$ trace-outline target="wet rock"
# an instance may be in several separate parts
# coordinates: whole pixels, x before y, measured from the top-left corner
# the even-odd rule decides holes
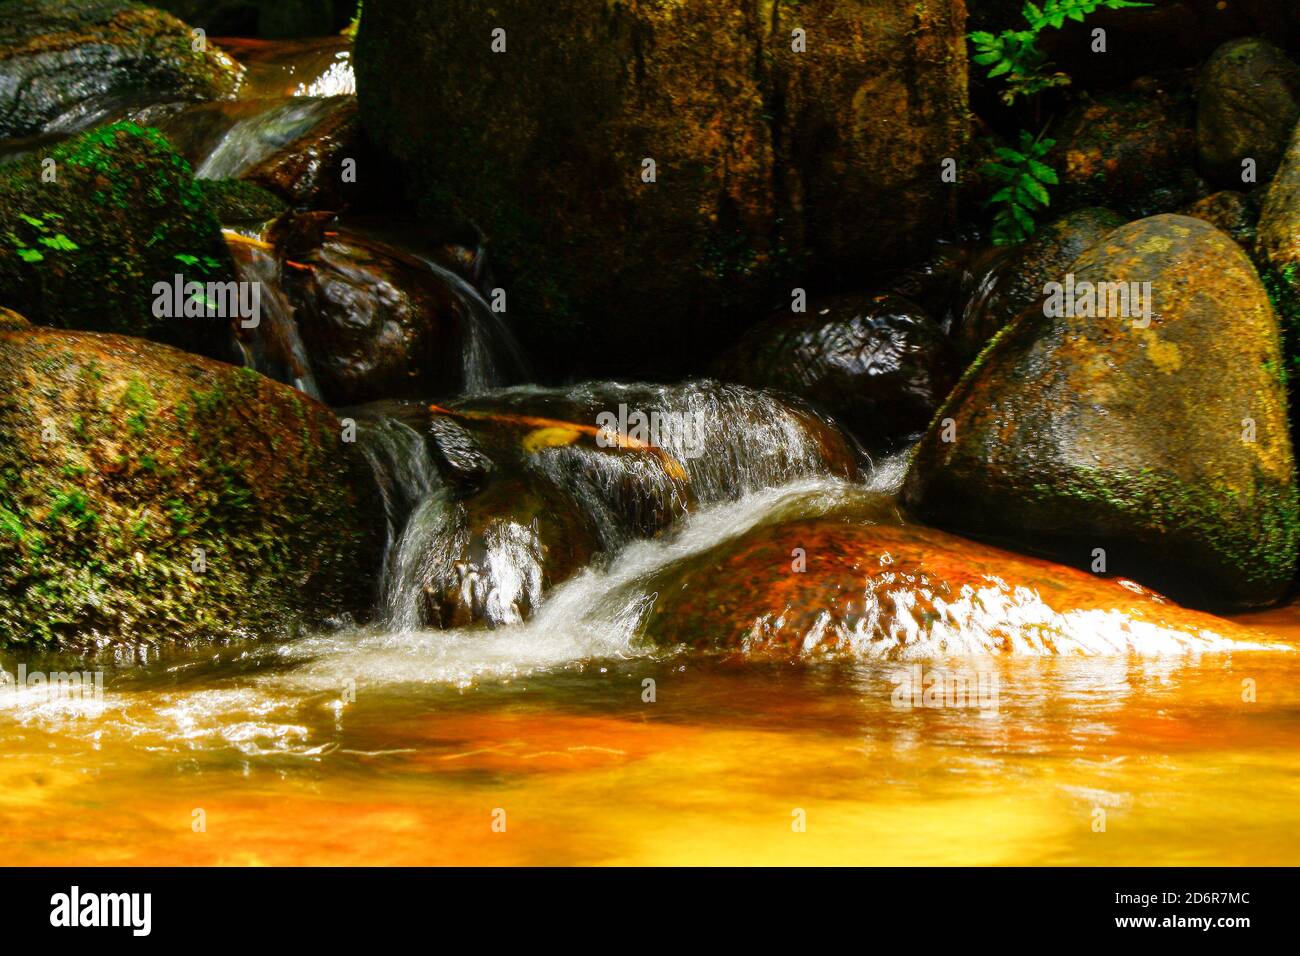
[[[1104,549],[1105,565],[1199,606],[1260,605],[1276,600],[1288,585],[1295,565],[1298,538],[1296,493],[1276,318],[1250,261],[1231,239],[1201,220],[1166,214],[1121,226],[1068,267],[1078,284],[1150,282],[1149,325],[1131,298],[1127,311],[1107,294],[1101,305],[1106,317],[1051,317],[1032,307],[1006,327],[957,385],[914,454],[904,490],[904,501],[919,517],[941,527],[997,538],[1089,567]],[[1088,312],[1087,299],[1079,288],[1078,311]]]
[[[786,522],[757,528],[664,570],[639,588],[656,595],[641,632],[649,642],[754,658],[799,659],[826,657],[913,659],[982,654],[1047,655],[1156,654],[1228,648],[1231,641],[1272,643],[1269,639],[1231,622],[1179,607],[1128,581],[1110,580],[917,526],[869,525],[832,518]],[[806,568],[793,574],[790,555],[796,547],[808,556]]]
[[[1231,236],[1247,251],[1254,247],[1259,210],[1253,197],[1231,190],[1217,192],[1198,200],[1180,211],[1181,215],[1202,219]]]
[[[189,167],[156,131],[121,122],[91,131],[54,148],[51,167],[34,157],[0,169],[0,216],[11,238],[0,245],[0,300],[38,324],[145,336],[216,357],[227,357],[230,318],[155,314],[155,283],[172,283],[178,273],[188,282],[233,282],[233,265],[212,208],[193,179]]]
[[[60,130],[66,133],[83,129],[131,104],[142,104],[164,98],[171,100],[209,99],[234,95],[241,70],[231,58],[210,43],[201,53],[193,49],[190,27],[168,14],[127,0],[7,0],[0,23],[0,138]]]
[[[1250,182],[1266,183],[1276,170],[1292,130],[1300,118],[1300,69],[1277,46],[1258,38],[1244,38],[1228,42],[1216,50],[1200,72],[1197,111],[1197,148],[1200,170],[1215,183],[1235,188],[1243,184],[1243,159],[1255,160],[1255,177]]]
[[[951,0],[908,6],[826,0],[761,9],[745,3],[696,0],[670,5],[614,5],[528,0],[500,10],[467,3],[441,7],[403,0],[366,9],[356,43],[359,100],[365,132],[404,163],[422,212],[473,220],[491,237],[500,281],[511,297],[510,313],[531,351],[557,367],[616,374],[679,371],[693,354],[711,354],[728,340],[741,317],[762,313],[810,258],[828,279],[855,278],[864,259],[887,269],[920,251],[953,220],[955,194],[934,175],[936,157],[956,156],[966,134],[964,7]],[[817,38],[802,54],[791,50],[795,28]],[[507,54],[490,46],[494,28],[505,30]],[[649,347],[666,341],[691,342],[691,349]]]
[[[868,448],[889,449],[925,428],[933,412],[955,382],[959,369],[951,344],[932,319],[911,302],[893,294],[870,297],[848,295],[810,301],[807,313],[779,312],[750,330],[715,362],[714,373],[725,380],[788,392],[809,400],[845,424]]]
[[[283,281],[322,394],[332,403],[353,404],[388,398],[451,395],[520,380],[521,370],[514,358],[513,341],[480,297],[461,278],[433,261],[360,232],[339,228],[321,231],[319,244],[304,249],[310,238],[283,236],[294,225],[277,223],[278,241],[298,267],[284,270]],[[310,221],[310,217],[296,217],[293,222]]]
[[[1061,217],[1040,230],[1030,239],[999,257],[985,259],[985,269],[973,273],[973,281],[966,284],[965,304],[953,334],[958,349],[964,361],[970,361],[998,331],[1029,305],[1043,297],[1046,282],[1062,280],[1070,263],[1085,250],[1124,222],[1123,218],[1107,208],[1086,207]]]
[[[1110,207],[1128,216],[1146,216],[1179,208],[1197,196],[1199,182],[1189,163],[1195,149],[1192,106],[1184,92],[1168,92],[1155,82],[1143,80],[1135,84],[1132,90],[1086,100],[1067,114],[1053,135],[1057,142],[1048,155],[1061,180],[1060,195],[1054,202],[1059,206],[1093,205]]]
[[[264,187],[297,207],[338,208],[342,205],[342,164],[347,157],[356,157],[358,130],[356,103],[352,98],[344,98],[339,107],[297,139],[249,169],[243,174],[245,178]]]
[[[82,648],[103,643],[156,643],[244,635],[282,635],[332,615],[364,611],[370,604],[383,520],[366,466],[342,440],[339,422],[326,408],[257,374],[131,337],[34,328],[0,331],[0,445],[5,451],[0,471],[0,630],[4,644]]]

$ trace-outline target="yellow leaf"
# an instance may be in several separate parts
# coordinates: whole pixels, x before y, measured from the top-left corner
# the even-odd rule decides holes
[[[573,444],[580,436],[580,432],[568,428],[551,426],[539,428],[529,432],[523,438],[521,444],[526,453],[534,453],[546,448],[567,446]]]

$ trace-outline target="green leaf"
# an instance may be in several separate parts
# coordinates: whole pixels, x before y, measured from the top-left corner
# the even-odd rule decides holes
[[[42,253],[36,249],[25,248],[17,250],[19,256],[24,262],[33,263],[43,261],[44,257]]]
[[[1008,147],[999,146],[995,148],[994,152],[999,158],[1018,165],[1026,161],[1026,156],[1019,152]]]
[[[1038,181],[1051,185],[1059,185],[1059,179],[1054,169],[1038,160],[1030,158],[1027,163],[1027,167],[1029,171]]]

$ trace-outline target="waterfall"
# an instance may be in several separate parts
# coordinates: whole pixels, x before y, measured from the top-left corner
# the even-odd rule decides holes
[[[256,101],[259,108],[250,114],[236,118],[194,170],[196,177],[211,179],[235,178],[305,134],[339,107],[347,97],[294,97],[283,100]],[[173,125],[184,119],[184,113]]]

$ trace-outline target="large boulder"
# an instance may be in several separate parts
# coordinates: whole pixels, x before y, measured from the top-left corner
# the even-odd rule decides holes
[[[494,5],[395,0],[366,9],[356,41],[357,82],[363,128],[402,162],[421,211],[472,219],[490,236],[512,319],[536,353],[609,373],[679,371],[690,354],[717,350],[743,317],[762,313],[810,260],[826,280],[846,282],[867,266],[885,268],[915,254],[952,222],[956,191],[939,177],[941,160],[958,155],[966,134],[966,59],[962,0],[900,5],[892,0],[822,0],[766,7],[730,0],[627,4],[585,0],[520,0]],[[646,349],[650,340],[691,341],[691,349]],[[806,52],[795,52],[795,30],[806,31]]]
[[[82,332],[0,328],[0,559],[0,646],[86,647],[107,643],[154,643],[242,635],[278,635],[334,615],[365,611],[371,604],[383,520],[368,472],[330,411],[299,393],[250,372],[135,338]]]
[[[1132,582],[1100,578],[1075,569],[1011,553],[928,528],[861,523],[833,516],[766,524],[666,567],[620,598],[630,610],[647,608],[639,634],[651,643],[754,658],[799,659],[826,657],[917,659],[962,655],[1076,655],[1181,653],[1274,643],[1243,626],[1171,604]]]
[[[786,309],[753,327],[715,362],[714,371],[720,378],[756,387],[783,390],[807,399],[834,416],[871,449],[887,449],[921,431],[958,377],[959,368],[953,347],[935,322],[916,305],[897,295],[840,295],[808,302],[806,312],[796,313]]]
[[[1150,283],[1150,319],[1116,316],[1117,306],[1103,300],[1107,317],[1045,316],[1050,301],[1030,307],[997,336],[953,391],[913,456],[903,498],[915,514],[940,527],[994,537],[1091,567],[1103,548],[1107,570],[1128,574],[1195,605],[1262,605],[1277,599],[1291,582],[1300,535],[1279,332],[1267,295],[1247,256],[1230,238],[1199,219],[1164,214],[1120,227],[1068,267],[1076,283]],[[1078,311],[1087,312],[1086,300],[1078,295]]]
[[[0,138],[82,129],[125,106],[142,105],[163,98],[174,100],[218,98],[233,95],[239,83],[240,68],[228,55],[209,43],[197,49],[190,28],[171,15],[128,0],[5,0],[0,11]]]
[[[189,167],[157,131],[126,122],[95,129],[54,148],[47,163],[36,157],[0,169],[0,220],[9,239],[0,243],[0,300],[37,324],[144,336],[217,357],[225,356],[231,321],[213,316],[155,315],[156,283],[173,284],[178,273],[187,281],[226,283],[235,279],[234,266],[209,199],[196,185]]]
[[[1240,187],[1243,182],[1243,160],[1253,159],[1256,165],[1254,182],[1267,182],[1277,168],[1291,132],[1300,117],[1300,68],[1274,45],[1258,38],[1241,38],[1222,45],[1207,62],[1200,74],[1197,109],[1197,150],[1201,173],[1223,186]]]

